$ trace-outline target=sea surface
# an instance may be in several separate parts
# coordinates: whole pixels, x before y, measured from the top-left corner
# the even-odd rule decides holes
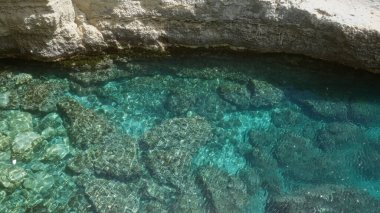
[[[215,52],[174,53],[166,56],[118,55],[85,58],[53,63],[0,59],[0,212],[233,212],[285,212],[380,212],[380,76],[343,66],[293,55],[223,53]]]

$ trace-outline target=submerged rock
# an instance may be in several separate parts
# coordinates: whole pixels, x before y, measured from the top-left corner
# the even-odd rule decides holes
[[[286,134],[279,138],[277,143],[273,150],[273,154],[279,165],[284,171],[283,172],[285,175],[296,180],[299,180],[307,182],[322,182],[328,180],[334,180],[339,178],[341,174],[337,174],[337,170],[333,162],[330,161],[319,148],[315,147],[312,142],[308,139],[300,136],[290,134]]]
[[[283,191],[284,188],[281,175],[278,171],[279,166],[275,158],[272,153],[278,137],[275,131],[272,130],[264,131],[251,130],[249,133],[249,141],[252,145],[253,149],[251,153],[247,157],[249,161],[257,171],[262,183],[262,187],[267,190],[271,194],[278,194]]]
[[[36,193],[42,194],[44,193],[48,193],[50,189],[51,190],[55,183],[54,178],[52,175],[48,174],[45,172],[37,172],[39,173],[35,173],[28,176],[23,183],[23,186],[27,189]]]
[[[222,99],[236,106],[240,109],[248,109],[251,105],[251,94],[250,92],[245,85],[242,85],[238,83],[227,82],[218,87],[218,93]]]
[[[50,112],[56,110],[56,104],[62,99],[69,88],[68,82],[63,80],[58,80],[50,79],[52,80],[45,81],[35,80],[24,86],[18,89],[19,99],[19,104],[22,109],[28,111],[33,111]]]
[[[84,150],[83,152],[78,154],[71,162],[69,167],[74,171],[79,173],[88,172],[93,172],[104,175],[108,175],[121,178],[126,178],[139,172],[141,168],[139,161],[139,148],[137,142],[127,135],[119,128],[102,116],[97,114],[93,111],[82,106],[78,102],[71,100],[67,100],[59,103],[59,108],[65,119],[68,130],[71,143],[76,147]]]
[[[284,96],[283,92],[279,89],[272,85],[264,81],[258,80],[250,80],[247,85],[237,84],[239,83],[226,83],[218,88],[218,93],[221,97],[221,98],[230,103],[236,106],[240,109],[247,109],[251,107],[258,108],[262,108],[273,107],[281,102]]]
[[[100,144],[115,141],[122,140],[122,136],[119,129],[114,125],[109,122],[106,118],[83,106],[78,102],[71,99],[67,99],[58,103],[58,108],[61,115],[64,118],[66,127],[67,127],[70,139],[73,146],[81,149],[85,149],[90,146],[96,144]]]
[[[141,75],[144,70],[140,67],[132,64],[127,63],[124,59],[119,58],[117,59],[112,59],[108,57],[103,59],[99,58],[93,59],[89,58],[82,60],[76,61],[72,67],[79,70],[76,72],[71,72],[69,75],[72,80],[81,84],[85,86],[92,86],[96,84],[100,84],[106,82],[107,82],[121,78],[125,78],[134,76],[137,74]],[[118,67],[120,61],[125,62],[124,67]]]
[[[42,131],[50,127],[51,128],[55,128],[53,129],[59,128],[63,126],[63,121],[59,114],[55,113],[49,113],[40,120],[38,124],[37,129],[40,131]]]
[[[378,101],[362,99],[355,99],[351,101],[350,106],[350,114],[352,118],[353,121],[357,122],[366,126],[377,126],[380,122],[380,102]]]
[[[84,173],[91,172],[102,175],[117,178],[123,179],[127,179],[132,176],[137,175],[141,172],[142,168],[139,157],[139,149],[137,143],[133,140],[126,136],[124,137],[126,138],[119,141],[115,141],[108,143],[104,143],[96,145],[88,149],[84,152],[75,157],[71,162],[69,166],[72,170],[78,173]]]
[[[354,124],[350,123],[333,122],[327,125],[322,129],[318,131],[317,136],[317,143],[318,147],[325,151],[330,151],[336,149],[342,149],[342,147],[355,146],[360,145],[366,141],[364,134],[360,128]]]
[[[11,152],[9,151],[0,151],[0,162],[9,163],[11,160]]]
[[[168,110],[176,115],[180,116],[182,115],[186,115],[187,112],[191,110],[191,109],[196,103],[196,96],[197,95],[193,94],[193,91],[187,90],[183,90],[179,89],[181,90],[174,90],[169,93],[167,97],[165,105]]]
[[[191,165],[194,155],[198,149],[209,141],[213,137],[210,124],[204,119],[200,117],[195,117],[191,118],[175,118],[164,122],[147,133],[142,140],[146,147],[144,151],[147,167],[153,172],[153,176],[162,182],[172,184],[181,189],[186,191],[186,184],[192,177]]]
[[[11,143],[11,138],[7,136],[0,133],[0,151],[4,151],[8,149]]]
[[[229,212],[243,212],[247,205],[249,200],[249,195],[247,191],[247,187],[241,179],[237,176],[231,176],[227,173],[223,171],[213,167],[205,167],[200,169],[198,174],[198,178],[201,183],[203,190],[206,195],[207,201],[205,202],[209,202],[211,206],[211,211],[228,213]]]
[[[10,110],[12,111],[8,111],[0,112],[0,119],[1,117],[0,123],[3,122],[3,128],[0,129],[3,133],[13,138],[19,133],[33,131],[33,119],[31,114],[27,112],[24,112],[16,110]]]
[[[171,211],[188,212],[206,212],[211,210],[212,209],[205,197],[203,193],[201,188],[193,183],[190,183],[183,192],[179,195],[177,200],[173,207],[172,207]]]
[[[355,162],[358,170],[368,179],[372,180],[376,180],[380,178],[380,143],[376,142],[368,142],[370,143],[365,143],[358,157]]]
[[[281,102],[284,97],[283,91],[271,84],[264,81],[258,80],[250,80],[247,86],[252,95],[251,100],[252,98],[251,105],[254,107],[260,108],[263,107],[272,107]]]
[[[14,190],[21,185],[27,176],[29,174],[22,168],[17,166],[1,163],[0,164],[0,182],[3,187],[10,191]]]
[[[82,176],[84,177],[80,177],[80,184],[85,188],[85,192],[93,204],[97,212],[103,212],[101,213],[112,212],[138,212],[140,205],[140,198],[138,194],[139,187],[132,183],[126,184],[109,180],[99,179],[92,177]]]
[[[10,102],[10,92],[2,92],[4,93],[0,93],[0,108],[7,108]]]
[[[27,73],[20,73],[16,75],[14,75],[11,79],[13,84],[18,86],[21,85],[27,84],[31,82],[33,80],[33,76],[31,74]]]
[[[193,164],[197,167],[207,165],[211,165],[216,167],[226,172],[231,175],[232,174],[237,174],[240,170],[246,166],[246,162],[243,156],[239,154],[237,149],[232,143],[220,144],[224,142],[223,140],[217,140],[212,144],[203,147],[199,149],[193,160]]]
[[[300,212],[304,213],[309,212],[362,212],[375,213],[380,211],[380,200],[370,196],[368,193],[351,188],[347,188],[342,186],[328,185],[322,185],[314,188],[300,190],[289,195],[277,196],[272,198],[270,202],[267,206],[266,212],[276,212],[287,213]]]
[[[163,185],[158,183],[153,179],[149,178],[150,179],[141,179],[141,196],[144,200],[149,201],[156,201],[160,203],[162,207],[167,208],[168,208],[172,205],[176,198],[177,193],[176,189],[167,185]],[[150,203],[149,206],[151,205]]]
[[[319,97],[312,93],[308,92],[296,92],[291,95],[294,100],[298,104],[303,108],[306,113],[311,113],[315,117],[320,117],[324,119],[335,121],[347,121],[349,118],[349,107],[347,103],[348,99],[336,98],[325,98]]]
[[[49,147],[46,149],[46,153],[44,154],[43,159],[46,160],[52,161],[61,160],[65,158],[69,153],[70,155],[70,149],[68,145],[67,144],[59,143],[58,144],[54,144]]]
[[[33,150],[43,142],[43,138],[38,134],[34,132],[25,132],[17,134],[13,142],[12,143],[12,154],[15,159],[20,158],[24,160],[30,160],[33,153]]]

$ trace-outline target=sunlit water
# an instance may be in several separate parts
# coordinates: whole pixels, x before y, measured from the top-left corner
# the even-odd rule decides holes
[[[206,54],[189,54],[185,56],[145,57],[108,56],[101,59],[81,60],[53,64],[8,60],[0,61],[0,212],[380,212],[380,93],[380,77],[366,72],[294,56]]]

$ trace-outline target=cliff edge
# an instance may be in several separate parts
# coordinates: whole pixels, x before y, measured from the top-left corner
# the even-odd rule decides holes
[[[55,60],[67,58],[73,55],[107,51],[123,50],[135,47],[164,51],[169,47],[225,47],[233,49],[244,49],[261,52],[280,52],[300,54],[336,62],[380,73],[380,2],[373,0],[215,0],[32,0],[0,0],[0,57],[23,57],[41,60]]]

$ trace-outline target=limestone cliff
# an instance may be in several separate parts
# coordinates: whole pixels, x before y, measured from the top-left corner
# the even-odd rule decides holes
[[[380,73],[380,4],[373,0],[209,0],[0,0],[0,57],[28,57],[41,60],[53,60],[65,58],[72,55],[113,50],[119,50],[138,47],[163,51],[168,47],[210,47],[223,46],[233,49],[246,49],[263,52],[283,52],[301,54],[342,63]]]

